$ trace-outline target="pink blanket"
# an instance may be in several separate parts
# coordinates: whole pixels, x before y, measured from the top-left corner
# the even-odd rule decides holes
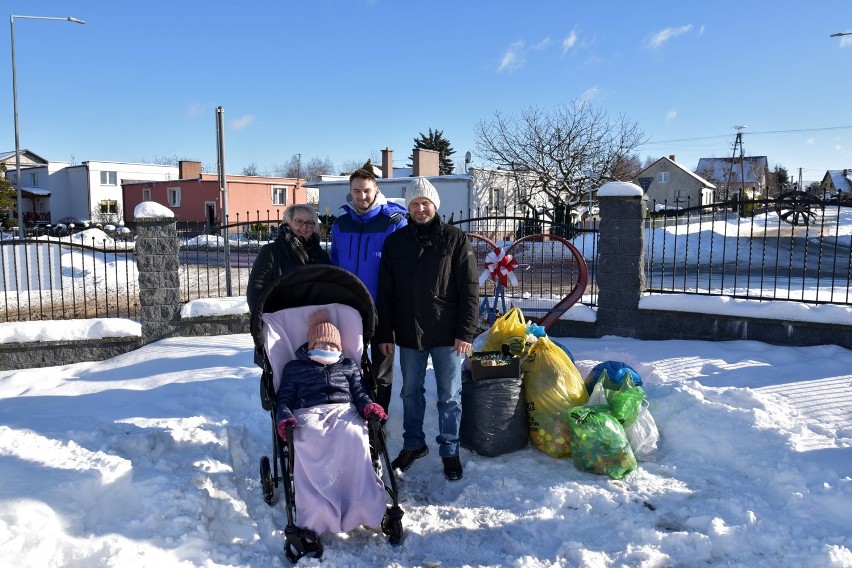
[[[297,526],[318,532],[347,532],[361,525],[378,528],[386,509],[386,497],[383,483],[374,470],[371,463],[366,421],[358,415],[354,405],[348,404],[328,404],[296,410],[297,426],[294,430],[294,477]]]

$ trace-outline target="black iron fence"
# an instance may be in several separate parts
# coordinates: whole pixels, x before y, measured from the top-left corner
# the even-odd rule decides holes
[[[125,318],[138,318],[139,312],[137,272],[133,242],[78,235],[67,239],[7,239],[0,242],[0,322],[102,318],[120,317]]]
[[[570,293],[579,279],[578,254],[585,256],[589,266],[590,284],[581,302],[595,306],[596,296],[594,277],[597,226],[595,220],[588,223],[552,222],[528,211],[488,209],[454,213],[444,216],[444,221],[457,226],[472,236],[471,242],[477,257],[483,264],[488,253],[497,248],[507,249],[516,259],[519,265],[515,272],[518,284],[505,286],[501,294],[515,303],[525,300],[529,310],[539,310],[533,304],[539,299],[548,305]],[[255,212],[231,216],[224,225],[211,226],[205,223],[179,223],[182,301],[211,297],[226,297],[229,285],[233,296],[244,295],[251,267],[260,247],[276,238],[281,219]],[[335,218],[323,215],[318,232],[323,246],[330,247],[330,230]],[[488,279],[481,285],[480,296],[495,299],[499,294],[495,280]],[[570,239],[579,251],[573,251],[559,239]],[[534,239],[528,237],[542,233],[551,234],[554,238]]]
[[[852,254],[849,249],[852,238],[852,203],[824,199],[802,192],[792,192],[775,198],[740,200],[736,198],[708,205],[673,208],[667,203],[650,203],[646,235],[646,260],[645,275],[647,292],[673,292],[759,300],[788,300],[813,304],[852,304]]]
[[[850,242],[852,230],[852,205],[795,194],[775,199],[729,200],[709,205],[650,203],[646,231],[645,291],[713,295],[765,300],[783,299],[809,303],[852,304]],[[132,241],[82,242],[72,239],[0,241],[0,274],[2,278],[0,322],[101,317],[139,317],[137,274]],[[554,221],[529,210],[487,210],[452,212],[443,219],[469,233],[477,257],[484,266],[487,254],[501,249],[513,255],[519,266],[513,271],[517,281],[501,288],[489,277],[481,284],[480,295],[495,304],[502,298],[535,312],[534,300],[541,299],[546,309],[570,293],[580,278],[577,256],[582,256],[588,268],[588,285],[579,303],[597,306],[597,220],[572,217]],[[181,301],[245,295],[250,270],[260,247],[276,238],[281,219],[259,212],[231,215],[224,225],[178,222]],[[321,217],[320,238],[326,248],[334,217]],[[541,238],[530,237],[537,234],[552,235]]]

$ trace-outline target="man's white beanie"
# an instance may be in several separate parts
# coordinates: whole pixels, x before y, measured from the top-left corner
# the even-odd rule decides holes
[[[433,184],[428,181],[425,177],[416,177],[414,181],[407,186],[405,192],[405,205],[408,210],[411,200],[418,198],[425,198],[430,200],[434,205],[436,210],[440,208],[440,199],[437,191]]]

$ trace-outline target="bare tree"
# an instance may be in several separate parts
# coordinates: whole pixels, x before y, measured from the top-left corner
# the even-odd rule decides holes
[[[311,158],[308,160],[303,160],[300,154],[293,154],[289,160],[283,165],[277,164],[273,166],[273,172],[276,177],[281,177],[300,178],[309,181],[317,180],[322,175],[332,174],[334,171],[334,165],[328,156],[323,159],[316,157]]]
[[[247,176],[259,176],[257,164],[254,161],[247,166],[243,168],[242,175]]]
[[[480,156],[495,166],[515,173],[518,196],[521,203],[542,208],[545,216],[552,219],[588,199],[589,188],[610,180],[622,179],[638,159],[632,155],[647,139],[636,123],[629,122],[623,115],[611,120],[603,110],[582,101],[575,101],[547,111],[536,108],[523,109],[518,116],[505,116],[498,111],[491,121],[480,122],[475,126],[476,144]]]
[[[101,201],[92,208],[91,215],[91,221],[94,223],[99,223],[103,225],[110,224],[118,224],[123,218],[123,211],[121,203],[116,200],[105,199]]]
[[[143,158],[139,160],[140,163],[160,165],[165,165],[178,166],[180,161],[200,162],[202,161],[191,157],[180,157],[176,154],[171,156],[155,155],[150,159]],[[202,171],[207,172],[213,172],[218,171],[216,167],[209,164],[202,164]]]
[[[365,163],[357,160],[346,160],[341,164],[340,171],[340,175],[348,175],[358,169]]]

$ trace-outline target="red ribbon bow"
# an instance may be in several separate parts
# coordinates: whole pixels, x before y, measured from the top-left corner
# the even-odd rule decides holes
[[[518,262],[502,248],[495,248],[493,252],[488,253],[485,260],[485,270],[481,275],[479,280],[480,286],[489,278],[499,282],[504,286],[508,286],[510,282],[514,286],[518,285],[518,281],[513,272],[518,266]]]

